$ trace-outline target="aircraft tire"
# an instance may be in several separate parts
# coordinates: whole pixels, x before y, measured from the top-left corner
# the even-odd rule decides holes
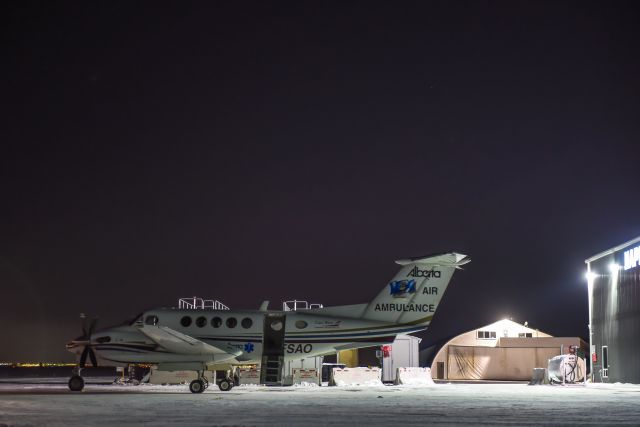
[[[205,386],[203,381],[199,379],[195,379],[197,380],[194,380],[190,383],[189,388],[192,393],[201,393],[205,390]]]
[[[84,380],[81,376],[77,375],[73,375],[69,380],[68,382],[68,386],[71,391],[79,391],[83,390],[84,386]]]
[[[233,383],[227,379],[222,379],[218,384],[219,389],[222,391],[230,391],[233,387]]]

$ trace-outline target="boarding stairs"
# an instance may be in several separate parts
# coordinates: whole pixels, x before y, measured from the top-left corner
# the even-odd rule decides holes
[[[262,368],[261,372],[263,376],[261,383],[269,386],[282,385],[282,368],[284,360],[284,356],[267,355],[262,357]]]

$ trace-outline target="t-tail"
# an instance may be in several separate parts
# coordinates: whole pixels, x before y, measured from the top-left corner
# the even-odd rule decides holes
[[[402,266],[399,271],[382,291],[367,305],[362,318],[372,320],[420,326],[425,326],[429,324],[452,277],[455,270],[472,261],[465,255],[453,252],[399,260],[395,262]]]

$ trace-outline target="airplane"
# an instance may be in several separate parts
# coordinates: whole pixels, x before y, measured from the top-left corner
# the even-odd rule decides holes
[[[156,365],[159,371],[189,370],[197,372],[197,378],[190,383],[189,388],[192,393],[202,393],[209,385],[204,373],[207,369],[228,372],[218,383],[219,390],[228,391],[238,382],[232,371],[238,365],[261,364],[261,384],[281,385],[282,367],[285,361],[332,354],[342,350],[376,346],[394,341],[396,335],[411,333],[427,329],[455,270],[470,262],[469,256],[452,252],[398,260],[401,269],[370,303],[336,306],[293,311],[267,310],[268,302],[264,302],[259,310],[202,310],[167,308],[152,309],[140,314],[132,322],[94,332],[96,320],[83,328],[83,335],[67,344],[67,350],[77,355],[78,363],[68,383],[70,391],[81,391],[85,385],[81,373],[89,357],[92,365],[125,366],[132,364]]]

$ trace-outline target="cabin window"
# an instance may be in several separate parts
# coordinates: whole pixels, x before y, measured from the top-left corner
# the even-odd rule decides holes
[[[207,321],[205,317],[198,317],[196,320],[196,325],[201,328],[202,327],[203,327],[206,325]]]
[[[233,317],[231,317],[226,320],[226,326],[229,328],[235,328],[237,325],[237,319]]]
[[[284,326],[282,321],[278,320],[274,320],[270,325],[271,329],[275,331],[279,331],[282,330],[283,326]]]
[[[308,325],[306,321],[302,320],[299,320],[295,322],[295,324],[296,328],[301,329],[303,329],[307,327]]]
[[[222,319],[219,317],[215,317],[211,319],[211,325],[215,328],[219,328],[222,324]]]
[[[183,327],[188,327],[191,325],[192,321],[191,317],[189,316],[184,316],[183,318],[182,316],[181,322],[180,322]]]
[[[146,317],[145,322],[146,325],[156,325],[158,322],[158,317],[154,315],[150,315]]]
[[[242,320],[241,324],[244,329],[248,329],[252,326],[253,322],[252,319],[247,317]]]

